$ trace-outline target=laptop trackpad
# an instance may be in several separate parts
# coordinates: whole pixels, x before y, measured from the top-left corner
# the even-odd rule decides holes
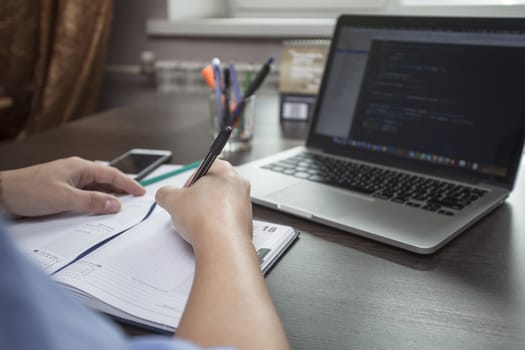
[[[374,201],[374,199],[358,194],[354,194],[331,188],[320,184],[304,182],[286,188],[270,194],[265,197],[267,199],[278,204],[282,204],[308,212],[317,215],[339,218],[346,215],[354,209]]]

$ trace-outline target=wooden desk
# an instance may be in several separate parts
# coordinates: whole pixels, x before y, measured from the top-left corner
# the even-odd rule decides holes
[[[432,256],[420,256],[337,230],[257,206],[253,209],[255,216],[294,226],[305,233],[268,275],[267,282],[293,349],[523,349],[525,345],[525,177],[523,170],[514,193],[501,207]],[[195,161],[204,155],[210,143],[206,97],[196,95],[161,96],[147,105],[115,110],[78,121],[61,128],[40,134],[22,141],[0,145],[0,165],[2,169],[18,167],[76,154],[89,159],[110,159],[132,147],[168,148],[174,151],[173,163],[185,163]],[[279,125],[277,115],[277,98],[273,96],[258,96],[257,128],[252,150],[230,158],[234,164],[261,157],[301,143],[307,131],[304,124]],[[125,327],[132,334],[134,329]]]

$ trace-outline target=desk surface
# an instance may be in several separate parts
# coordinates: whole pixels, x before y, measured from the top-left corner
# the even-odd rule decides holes
[[[522,170],[516,188],[506,203],[432,256],[421,256],[334,229],[260,207],[254,206],[254,216],[296,227],[303,232],[300,239],[267,276],[267,282],[293,349],[522,349],[525,345],[525,191],[525,175]],[[133,147],[172,149],[174,163],[187,163],[202,158],[211,143],[206,97],[187,94],[174,96],[160,96],[147,105],[118,109],[80,120],[63,127],[36,135],[22,141],[0,144],[0,169],[19,167],[75,154],[90,159],[111,159]],[[276,96],[258,96],[256,133],[252,150],[230,157],[231,163],[238,164],[301,144],[306,134],[306,125],[299,123],[278,124]],[[128,332],[135,333],[134,329],[125,327]]]

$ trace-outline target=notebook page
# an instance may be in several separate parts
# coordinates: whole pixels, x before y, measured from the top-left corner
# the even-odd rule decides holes
[[[112,306],[136,317],[176,327],[180,319],[192,284],[194,271],[194,261],[192,247],[175,233],[167,212],[161,211],[139,225],[53,276],[57,281],[74,287]]]
[[[52,274],[72,261],[83,253],[99,243],[137,224],[145,217],[154,201],[150,196],[137,197],[129,196],[121,197],[122,209],[117,214],[103,215],[64,214],[35,219],[28,219],[12,223],[9,228],[10,234],[22,252],[26,254],[46,273]]]
[[[56,280],[73,288],[105,304],[96,306],[95,300],[86,304],[122,318],[123,313],[129,314],[127,319],[146,324],[166,325],[173,330],[177,327],[191,289],[194,273],[194,258],[192,248],[176,233],[166,212],[161,211],[77,262],[54,275]],[[268,225],[254,221],[254,242],[258,251],[271,252],[285,239],[289,241],[295,234],[291,227],[276,225]],[[262,259],[268,264],[270,253]],[[108,306],[118,309],[113,311]]]
[[[37,264],[45,273],[52,274],[72,261],[80,255],[99,243],[137,224],[145,217],[154,201],[155,192],[161,187],[167,185],[181,187],[191,174],[192,170],[185,172],[146,187],[146,193],[143,197],[124,196],[119,198],[122,205],[120,213],[108,215],[93,215],[73,213],[67,213],[39,218],[30,218],[12,222],[9,231],[17,246]],[[180,165],[163,165],[146,178],[153,177],[180,168]],[[154,212],[161,210],[156,205]]]

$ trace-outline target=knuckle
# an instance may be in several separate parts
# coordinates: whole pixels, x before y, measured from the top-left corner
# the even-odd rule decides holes
[[[93,192],[90,196],[88,206],[88,210],[94,212],[95,212],[99,210],[102,204],[102,203],[98,196],[94,193]]]
[[[232,164],[227,161],[223,160],[219,160],[217,163],[217,169],[224,172],[229,171],[233,169]]]
[[[71,170],[72,169],[80,168],[84,163],[84,162],[88,162],[86,160],[80,157],[76,156],[72,156],[64,158],[63,158],[57,161],[59,162],[66,168]]]
[[[77,156],[71,156],[67,158],[65,158],[66,161],[74,163],[78,163],[84,161],[85,161],[85,160]]]
[[[119,176],[121,176],[121,175],[120,171],[115,168],[111,167],[105,167],[103,168],[109,170],[110,177],[109,180],[112,184],[116,183]]]

